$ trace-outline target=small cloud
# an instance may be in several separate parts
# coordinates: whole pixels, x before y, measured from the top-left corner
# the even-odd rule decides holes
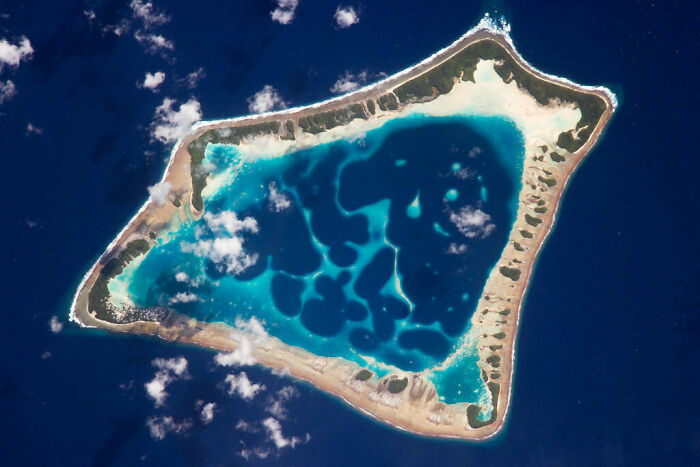
[[[245,400],[251,400],[261,391],[265,389],[264,385],[251,382],[245,372],[240,372],[239,375],[229,374],[224,381],[228,386],[228,394],[230,395],[237,394]]]
[[[146,28],[147,28],[164,24],[170,21],[169,17],[163,13],[155,11],[152,2],[140,0],[131,0],[130,6],[134,18],[142,20]]]
[[[140,85],[140,87],[147,89],[155,92],[160,85],[164,82],[166,76],[164,72],[158,71],[154,73],[146,72],[144,81]]]
[[[359,23],[359,15],[352,6],[344,7],[338,6],[334,15],[337,24],[341,29],[345,29],[355,24]]]
[[[239,366],[254,365],[256,361],[252,354],[254,348],[266,341],[269,337],[262,325],[254,316],[247,321],[236,317],[235,324],[236,329],[240,331],[240,335],[235,336],[239,341],[239,345],[233,352],[227,353],[218,353],[214,358],[216,364],[220,366]]]
[[[277,7],[269,13],[272,19],[272,20],[281,24],[286,25],[290,24],[294,18],[295,12],[299,2],[298,0],[276,0]]]
[[[0,72],[6,66],[17,68],[22,61],[30,59],[32,56],[34,51],[30,41],[26,36],[21,36],[20,40],[15,44],[10,43],[7,39],[0,39]]]
[[[154,401],[155,408],[163,405],[168,395],[166,389],[169,384],[179,379],[186,379],[190,377],[187,371],[188,362],[184,357],[180,356],[181,357],[168,359],[159,358],[152,361],[152,365],[158,368],[153,379],[144,385],[148,394]]]
[[[284,404],[288,401],[299,396],[298,390],[292,386],[288,385],[277,391],[277,393],[273,396],[269,396],[266,403],[265,410],[274,416],[279,419],[286,419],[288,412]]]
[[[187,273],[183,272],[177,272],[175,276],[176,281],[181,282],[188,282],[190,278],[189,277]]]
[[[340,94],[350,92],[355,90],[366,83],[368,79],[368,73],[364,71],[358,74],[353,74],[347,71],[346,71],[344,75],[338,79],[330,89],[332,93]]]
[[[50,318],[49,322],[49,326],[50,330],[52,333],[57,334],[61,332],[63,328],[64,324],[59,321],[57,317],[54,315]]]
[[[33,134],[38,135],[42,135],[44,131],[42,128],[36,126],[30,122],[28,122],[26,129],[26,135],[31,135]]]
[[[196,406],[200,412],[200,419],[203,424],[210,424],[214,417],[214,412],[216,408],[216,403],[212,402],[206,403],[206,404],[201,400],[196,402]]]
[[[191,303],[196,302],[201,300],[196,294],[188,292],[178,292],[177,294],[169,299],[169,304],[186,303]]]
[[[258,114],[267,112],[277,108],[286,108],[286,104],[273,86],[269,85],[265,85],[262,90],[259,91],[255,94],[247,99],[249,106],[249,111]]]
[[[0,81],[0,105],[12,99],[17,93],[16,87],[13,81],[8,79],[4,82]]]
[[[96,18],[96,15],[94,11],[92,10],[83,10],[83,14],[87,20],[90,25],[92,25],[92,24]]]
[[[145,34],[140,31],[135,31],[134,37],[140,45],[142,45],[148,53],[153,54],[164,51],[170,51],[174,50],[174,44],[163,36],[156,34]]]
[[[183,242],[180,249],[186,253],[190,252],[198,256],[207,258],[213,262],[220,271],[235,275],[244,271],[257,262],[258,254],[249,255],[243,248],[244,239],[239,234],[244,233],[258,233],[257,221],[249,216],[243,219],[238,219],[236,213],[231,211],[223,211],[217,214],[205,213],[204,219],[208,228],[216,237],[212,239],[203,239],[194,244]]]
[[[468,153],[468,157],[473,158],[482,153],[482,149],[478,146],[473,146]]]
[[[311,439],[309,434],[307,434],[304,440],[295,436],[289,438],[285,438],[282,433],[280,422],[272,417],[268,417],[262,422],[267,432],[269,440],[273,442],[276,448],[280,449],[288,446],[293,448],[301,442],[307,442]]]
[[[126,32],[129,30],[129,23],[127,20],[123,20],[117,24],[110,25],[106,25],[101,28],[102,33],[105,34],[111,33],[118,37],[122,36]]]
[[[447,250],[447,254],[456,255],[465,254],[468,250],[468,245],[464,244],[459,244],[452,242],[449,246]]]
[[[465,206],[458,212],[450,212],[450,220],[465,237],[470,238],[485,238],[489,236],[496,227],[491,221],[490,215],[479,209],[476,209],[470,206]]]
[[[152,437],[157,440],[162,440],[166,437],[168,433],[174,433],[179,434],[186,433],[191,428],[192,423],[189,419],[185,419],[178,423],[172,416],[148,417],[146,424]]]
[[[237,430],[249,433],[254,433],[258,432],[258,429],[252,424],[244,420],[240,419],[237,423],[235,427]]]
[[[52,353],[49,351],[44,351],[40,356],[41,359],[44,360],[45,360],[52,357]]]
[[[170,193],[172,189],[172,183],[168,181],[164,181],[148,187],[148,190],[151,200],[159,205],[164,204],[167,200]]]
[[[165,144],[171,143],[184,136],[189,132],[193,124],[201,120],[202,116],[200,103],[196,99],[192,98],[185,103],[180,105],[176,111],[172,106],[176,103],[176,99],[165,98],[160,106],[156,109],[153,121],[151,125],[151,133],[152,139],[157,140]]]
[[[201,67],[196,70],[190,73],[186,76],[185,80],[189,88],[191,89],[195,88],[201,79],[205,77],[204,69]]]
[[[269,192],[269,203],[268,205],[270,210],[278,213],[290,207],[291,206],[291,202],[287,196],[282,193],[278,192],[276,184],[273,182],[268,186]]]

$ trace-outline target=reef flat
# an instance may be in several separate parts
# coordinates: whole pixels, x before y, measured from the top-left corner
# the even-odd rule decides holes
[[[518,323],[523,299],[539,250],[553,226],[559,202],[571,175],[600,137],[616,106],[614,95],[604,88],[588,88],[538,72],[518,55],[504,30],[484,21],[453,44],[419,64],[351,94],[309,106],[260,115],[200,123],[175,146],[161,183],[169,187],[166,199],[150,199],[108,247],[83,280],[73,302],[71,318],[82,326],[157,336],[165,340],[198,345],[222,352],[217,357],[251,361],[289,374],[337,396],[368,415],[402,429],[424,435],[478,440],[490,437],[503,427],[510,400]],[[381,360],[367,352],[353,352],[357,358],[319,355],[276,335],[257,318],[254,306],[231,322],[192,316],[175,305],[198,298],[185,294],[146,306],[130,297],[134,272],[147,264],[150,255],[178,239],[181,251],[229,260],[221,277],[242,275],[261,261],[244,251],[246,243],[232,233],[258,233],[256,219],[221,210],[211,212],[218,192],[237,183],[244,165],[257,161],[281,161],[295,154],[344,141],[362,143],[382,127],[415,117],[436,119],[482,117],[507,119],[521,135],[522,151],[512,221],[493,265],[472,301],[469,323],[446,333],[460,332],[441,360],[419,368]],[[484,237],[485,213],[478,208],[463,208],[451,232],[439,223],[435,228],[436,235],[449,237],[457,231],[467,238]],[[394,267],[390,290],[375,294],[383,299],[393,293],[393,301],[383,301],[382,309],[392,306],[410,324],[413,297],[403,294],[399,267]],[[443,387],[468,368],[481,389],[461,399],[444,398]],[[199,244],[180,241],[179,232],[198,223],[212,231],[228,231],[226,239],[201,240],[202,227],[192,234]],[[409,219],[421,217],[420,192],[404,208]],[[270,204],[278,194],[277,185],[265,184],[262,196]],[[351,277],[360,299],[370,300],[370,293],[357,285],[361,277]],[[220,157],[217,168],[215,150],[235,149],[236,158]],[[454,202],[461,194],[456,190],[446,190],[444,203]],[[255,186],[233,195],[254,198]],[[392,261],[399,262],[399,248],[394,248]],[[400,167],[406,161],[395,158],[392,167]],[[461,244],[450,242],[458,254]],[[318,292],[329,291],[317,284]],[[285,267],[272,265],[277,272]]]

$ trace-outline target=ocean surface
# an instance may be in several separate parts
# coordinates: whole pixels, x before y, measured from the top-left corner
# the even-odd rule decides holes
[[[344,30],[335,21],[336,3],[301,0],[289,25],[271,21],[274,2],[250,0],[227,4],[153,1],[153,9],[170,17],[148,23],[134,16],[128,0],[43,1],[0,2],[0,40],[28,36],[34,51],[32,58],[0,70],[0,81],[12,80],[17,94],[0,105],[0,134],[5,164],[5,251],[0,292],[5,318],[0,344],[0,441],[5,465],[435,465],[692,465],[700,459],[700,413],[697,400],[700,330],[698,279],[698,161],[692,140],[697,122],[698,7],[693,3],[563,3],[367,2],[354,4],[360,22]],[[574,176],[561,204],[555,229],[541,252],[521,316],[512,401],[506,427],[496,439],[480,444],[419,438],[379,424],[309,386],[256,367],[217,367],[210,351],[78,328],[67,322],[68,306],[82,276],[148,196],[148,188],[161,178],[171,146],[151,138],[152,120],[166,98],[175,99],[174,108],[195,98],[204,119],[248,114],[248,99],[269,83],[290,107],[330,98],[333,85],[348,72],[369,82],[403,69],[454,41],[488,12],[504,16],[512,27],[511,36],[520,53],[536,68],[585,84],[610,86],[621,104],[603,138]],[[421,208],[416,225],[435,238],[441,236],[425,216],[428,195],[441,204],[451,188],[457,189],[457,202],[482,199],[498,227],[486,241],[496,251],[498,228],[509,223],[509,195],[488,177],[509,174],[502,147],[486,139],[475,123],[451,121],[415,127],[430,136],[457,130],[465,148],[477,145],[496,157],[480,160],[485,198],[477,178],[464,186],[444,185],[432,196],[429,187],[407,187],[391,205],[391,223],[408,226],[416,197]],[[362,147],[328,147],[324,151],[345,153],[347,178],[386,146],[408,144],[397,128]],[[369,225],[382,197],[368,190],[366,199],[344,198],[341,176],[339,199],[350,217],[363,209]],[[167,76],[156,92],[138,86],[147,71]],[[149,395],[145,383],[167,380],[162,404]],[[243,372],[256,391],[228,394]],[[152,49],[144,35],[159,35],[172,42],[172,48]],[[187,373],[177,373],[163,362],[183,356],[187,361]],[[467,324],[460,318],[440,332],[447,341]],[[277,188],[290,197],[304,190],[279,178]],[[496,258],[485,251],[475,282]],[[302,310],[284,332],[305,329]],[[413,351],[420,365],[431,365],[430,352]],[[373,350],[385,358],[395,344],[384,343]],[[202,68],[197,84],[187,76]],[[156,426],[170,429],[160,440]],[[404,241],[386,231],[390,243]],[[212,418],[202,408],[213,402]],[[269,195],[270,178],[260,188]],[[405,292],[414,305],[419,295]],[[450,224],[436,220],[448,234]],[[275,275],[267,268],[258,278]]]

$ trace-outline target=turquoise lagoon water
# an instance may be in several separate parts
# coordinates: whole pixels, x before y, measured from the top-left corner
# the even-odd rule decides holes
[[[464,334],[485,281],[502,250],[515,217],[524,150],[521,135],[511,122],[498,118],[439,117],[413,116],[389,122],[358,140],[329,143],[281,157],[245,159],[234,146],[208,145],[206,159],[220,185],[205,197],[206,218],[186,224],[154,247],[137,267],[128,268],[122,276],[135,303],[140,306],[167,305],[201,320],[234,323],[235,319],[257,317],[271,335],[320,355],[339,356],[365,365],[364,355],[405,370],[418,371],[435,367],[453,351]],[[450,368],[430,374],[446,402],[475,401],[485,394],[474,351]],[[487,215],[488,221],[476,226],[468,221],[476,209]]]

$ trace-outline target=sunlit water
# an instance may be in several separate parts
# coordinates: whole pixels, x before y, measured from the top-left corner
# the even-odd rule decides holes
[[[209,145],[205,159],[218,183],[205,198],[207,217],[185,225],[155,246],[137,266],[128,268],[122,276],[134,303],[141,306],[167,305],[201,320],[234,323],[236,317],[260,319],[270,334],[321,356],[340,356],[364,365],[363,355],[405,370],[418,371],[436,366],[450,354],[466,331],[487,277],[501,253],[514,220],[524,152],[521,135],[511,122],[496,118],[413,116],[393,121],[355,141],[339,141],[276,158],[247,159],[233,146]],[[461,357],[454,368],[434,372],[431,377],[447,402],[474,401],[484,396],[475,351]]]

